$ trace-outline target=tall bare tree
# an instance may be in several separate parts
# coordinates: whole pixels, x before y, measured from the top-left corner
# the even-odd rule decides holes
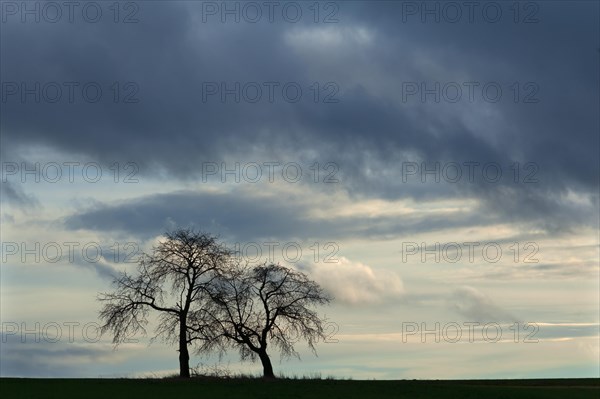
[[[293,346],[299,338],[305,340],[316,355],[315,343],[320,339],[325,339],[324,322],[312,307],[329,303],[332,298],[316,283],[310,280],[305,274],[283,266],[272,264],[265,264],[253,267],[236,263],[227,273],[214,281],[211,307],[203,308],[198,315],[199,325],[213,332],[212,340],[206,341],[208,350],[212,346],[232,346],[239,350],[242,359],[249,359],[253,361],[258,357],[262,363],[264,378],[275,378],[268,350],[270,344],[280,352],[283,357],[299,356]]]
[[[116,346],[139,332],[145,334],[149,315],[151,311],[157,312],[159,321],[155,337],[163,337],[168,343],[178,344],[180,377],[190,377],[189,358],[189,346],[195,343],[213,339],[211,333],[197,322],[192,330],[191,322],[210,298],[207,294],[211,285],[229,263],[231,252],[224,246],[219,244],[216,237],[191,230],[180,229],[166,234],[166,239],[153,249],[152,254],[142,256],[138,265],[136,276],[123,273],[114,280],[115,291],[108,293],[101,293],[98,299],[104,303],[99,315],[103,323],[101,333],[111,332]]]

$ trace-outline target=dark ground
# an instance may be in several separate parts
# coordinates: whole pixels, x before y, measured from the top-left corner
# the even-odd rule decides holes
[[[378,398],[484,398],[488,399],[523,398],[557,399],[600,398],[600,379],[475,380],[396,380],[392,381],[283,379],[268,381],[260,379],[237,379],[195,378],[188,380],[170,379],[35,379],[1,378],[0,383],[0,393],[3,398],[84,398],[88,399],[125,398],[129,399],[138,398],[242,398],[246,399],[263,398],[325,398],[329,399]]]

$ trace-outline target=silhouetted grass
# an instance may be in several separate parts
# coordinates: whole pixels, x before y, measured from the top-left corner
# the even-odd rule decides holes
[[[147,379],[28,379],[6,378],[0,379],[0,392],[3,398],[69,398],[104,399],[108,397],[149,399],[156,398],[192,397],[197,398],[312,398],[342,399],[365,398],[484,398],[489,399],[522,398],[559,399],[598,398],[600,391],[600,379],[501,380],[426,381],[421,380],[369,381],[322,379],[289,379],[265,380],[254,378],[231,378],[200,377],[187,380],[175,378]]]

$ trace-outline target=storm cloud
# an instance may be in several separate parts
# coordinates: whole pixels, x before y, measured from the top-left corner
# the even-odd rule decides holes
[[[465,18],[458,23],[422,23],[418,15],[408,14],[402,3],[380,3],[376,8],[360,2],[341,3],[337,23],[315,24],[307,17],[294,24],[284,20],[230,23],[208,14],[202,3],[186,2],[161,7],[159,2],[142,2],[135,24],[115,24],[106,18],[96,24],[72,24],[64,19],[55,24],[24,24],[11,17],[3,26],[3,158],[11,159],[8,147],[19,148],[35,143],[69,153],[83,154],[104,163],[132,161],[140,165],[140,173],[152,175],[160,169],[176,180],[199,175],[200,163],[231,159],[247,161],[299,156],[308,152],[313,160],[337,162],[345,187],[352,195],[391,198],[424,195],[476,195],[490,210],[507,219],[529,219],[550,230],[560,230],[597,217],[598,165],[598,41],[593,20],[599,6],[591,1],[565,11],[558,3],[543,3],[533,23],[515,24],[507,14],[496,25],[478,16],[472,24]],[[402,185],[401,164],[417,159],[429,164],[475,162],[500,164],[505,178],[491,185],[481,180],[443,190]],[[537,184],[513,184],[506,178],[515,162],[536,164]],[[464,91],[460,101],[448,101],[449,93],[406,95],[413,82],[428,89],[453,83]],[[257,102],[248,101],[250,91],[221,97],[222,83],[228,91],[251,82],[264,92]],[[333,103],[314,102],[313,83],[334,83],[322,95],[335,92]],[[303,97],[297,102],[289,102],[280,89],[289,81],[303,88]],[[44,100],[44,88],[50,81],[62,86],[63,96],[56,104]],[[101,87],[103,95],[97,103],[89,103],[80,91],[90,82]],[[496,102],[486,100],[481,88],[488,83],[502,88],[502,97]],[[571,192],[588,200],[589,206],[578,210],[564,198]],[[40,84],[41,102],[22,92],[21,84],[30,89]],[[72,103],[65,82],[76,82]],[[273,82],[273,100],[268,99],[266,82]],[[473,82],[473,101],[468,96],[466,82]],[[113,100],[115,92],[136,102]],[[207,95],[217,86],[217,95]]]

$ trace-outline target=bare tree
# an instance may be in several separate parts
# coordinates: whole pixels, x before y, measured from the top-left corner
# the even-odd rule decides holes
[[[281,353],[282,357],[299,356],[293,346],[299,338],[307,341],[309,346],[316,355],[315,342],[325,338],[323,326],[324,322],[312,308],[316,305],[328,304],[332,298],[316,283],[310,280],[305,274],[280,265],[268,264],[252,267],[237,263],[229,269],[227,274],[215,280],[213,286],[213,301],[210,307],[202,309],[198,315],[200,326],[204,323],[204,328],[217,333],[207,342],[208,346],[231,346],[239,350],[242,359],[249,359],[253,361],[258,357],[262,363],[264,378],[275,378],[271,361],[267,350],[270,343]]]
[[[137,333],[145,333],[150,311],[157,311],[159,323],[154,338],[161,337],[170,343],[178,343],[180,373],[181,377],[190,377],[189,358],[189,346],[195,343],[210,340],[212,336],[208,330],[198,322],[191,328],[191,320],[197,318],[198,310],[210,300],[208,288],[228,263],[231,252],[217,241],[216,237],[190,230],[181,229],[166,234],[166,239],[153,249],[152,254],[142,256],[137,268],[137,275],[122,274],[114,280],[115,290],[110,293],[101,293],[98,299],[104,303],[99,315],[103,323],[101,333],[111,332],[114,344],[118,345]]]

